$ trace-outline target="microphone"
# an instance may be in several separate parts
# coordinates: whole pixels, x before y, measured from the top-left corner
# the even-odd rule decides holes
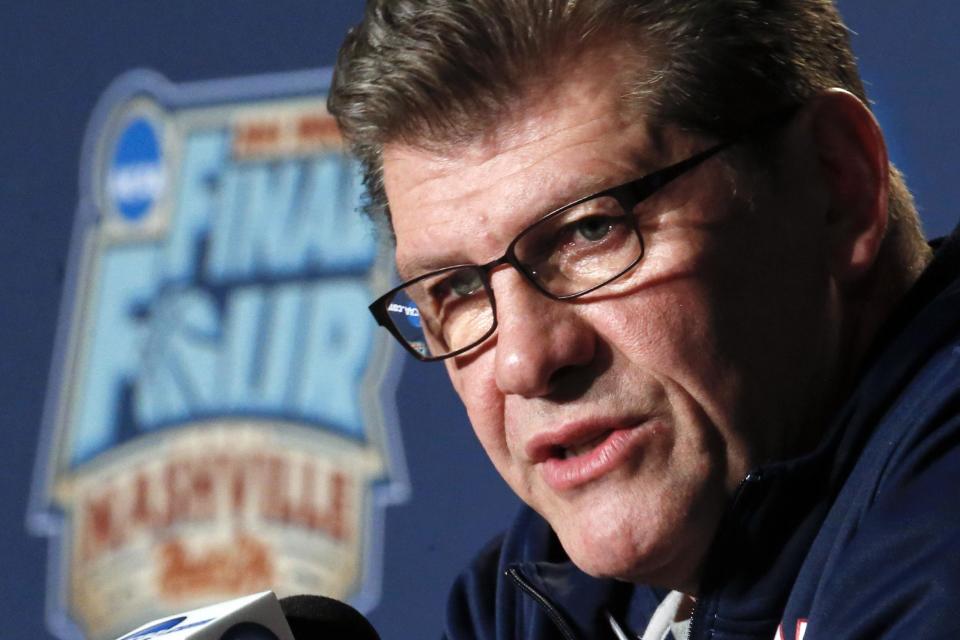
[[[330,598],[307,595],[291,596],[278,601],[274,592],[267,591],[152,621],[121,637],[117,640],[380,640],[379,636],[365,617],[349,605]]]
[[[296,640],[381,640],[372,624],[364,616],[351,606],[331,598],[313,595],[298,595],[282,598],[279,605]]]

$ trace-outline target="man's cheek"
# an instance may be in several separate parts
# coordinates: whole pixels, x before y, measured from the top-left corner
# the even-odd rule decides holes
[[[477,437],[487,454],[502,473],[506,470],[503,466],[509,462],[510,456],[507,427],[504,421],[502,410],[498,410],[496,404],[492,403],[478,402],[466,405],[467,411],[470,422]]]
[[[466,367],[458,366],[455,362],[447,361],[447,370],[452,384],[467,412],[469,419],[480,442],[491,457],[503,446],[505,438],[504,421],[504,397],[497,389],[491,370],[486,375],[479,361]]]

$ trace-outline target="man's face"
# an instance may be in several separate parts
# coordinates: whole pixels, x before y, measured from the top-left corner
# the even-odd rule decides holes
[[[836,298],[823,256],[823,200],[802,154],[786,151],[773,169],[738,176],[718,155],[663,189],[635,210],[647,250],[639,265],[608,294],[604,289],[568,303],[545,298],[509,266],[492,272],[499,324],[497,333],[479,348],[447,362],[449,374],[486,452],[513,490],[550,522],[573,561],[588,573],[691,590],[728,497],[753,464],[790,453],[804,438],[805,421],[823,409],[810,399],[822,397],[833,367],[836,339]],[[483,263],[500,256],[512,238],[551,209],[598,190],[630,180],[694,154],[714,142],[671,128],[655,130],[641,118],[625,116],[619,104],[616,57],[597,56],[568,74],[550,91],[532,95],[517,115],[491,136],[441,154],[392,144],[384,149],[384,174],[397,240],[397,263],[404,278],[456,263]]]

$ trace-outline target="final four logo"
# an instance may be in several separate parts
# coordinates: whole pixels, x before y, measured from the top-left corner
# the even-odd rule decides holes
[[[91,123],[84,155],[79,207],[46,416],[45,435],[30,513],[33,530],[52,537],[49,583],[51,628],[61,637],[113,638],[147,619],[260,590],[323,593],[369,608],[378,596],[382,507],[406,496],[405,471],[394,422],[395,352],[367,315],[366,302],[389,285],[388,259],[357,210],[362,191],[355,168],[344,158],[336,127],[324,108],[327,73],[314,72],[176,86],[144,71],[124,76],[108,90]]]

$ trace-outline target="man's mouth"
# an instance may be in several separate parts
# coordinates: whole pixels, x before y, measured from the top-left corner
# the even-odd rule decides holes
[[[611,419],[607,418],[576,421],[568,423],[547,431],[542,431],[534,436],[526,443],[524,451],[528,460],[536,464],[552,459],[566,460],[588,454],[599,446],[613,433],[622,429],[629,429],[646,422],[646,418],[629,418]]]
[[[578,488],[613,471],[622,465],[642,454],[643,447],[655,429],[651,428],[654,423],[646,418],[632,421],[623,421],[616,424],[578,423],[568,425],[553,432],[542,434],[532,439],[526,449],[528,459],[534,464],[545,483],[555,491],[564,492]]]
[[[591,451],[606,439],[613,430],[606,430],[595,436],[587,439],[584,441],[572,444],[566,447],[557,445],[557,457],[564,459],[580,456]]]

